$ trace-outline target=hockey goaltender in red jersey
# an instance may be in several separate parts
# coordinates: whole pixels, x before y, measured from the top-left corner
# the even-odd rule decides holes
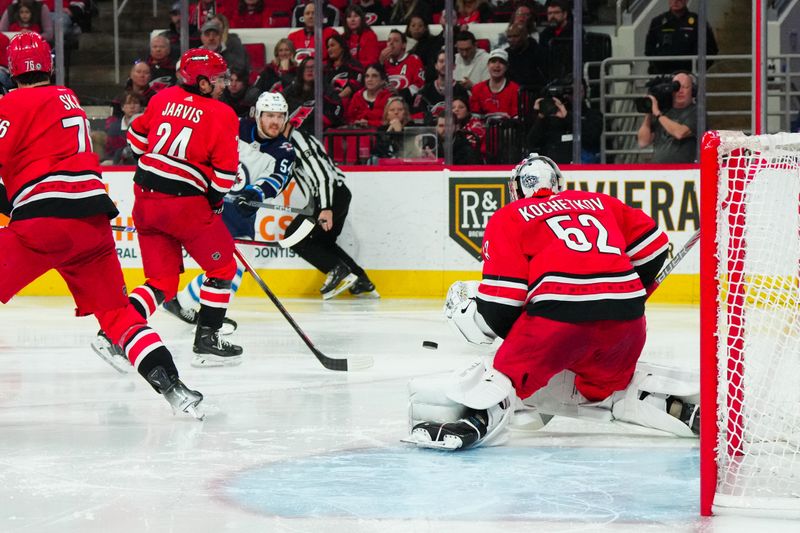
[[[151,99],[144,114],[133,121],[128,131],[128,140],[134,153],[140,156],[135,174],[133,219],[137,229],[148,290],[140,293],[147,317],[160,305],[175,298],[183,265],[182,246],[205,272],[206,278],[200,290],[201,305],[193,348],[195,355],[191,365],[201,367],[240,364],[242,348],[223,340],[219,332],[230,300],[231,282],[235,275],[234,242],[222,219],[223,199],[234,183],[238,165],[238,120],[232,108],[217,100],[227,83],[227,64],[220,54],[204,49],[190,49],[181,57],[179,71],[182,84],[161,91]]]
[[[197,408],[203,396],[184,387],[180,380],[170,352],[129,301],[109,221],[117,212],[102,183],[98,158],[92,151],[87,117],[71,89],[50,84],[52,61],[50,48],[38,33],[24,32],[13,37],[8,47],[8,67],[19,88],[0,99],[0,170],[4,184],[0,189],[0,210],[12,218],[9,226],[0,230],[0,299],[5,304],[20,290],[50,269],[54,269],[62,276],[73,296],[78,316],[93,314],[111,339],[123,348],[128,360],[156,391],[164,395],[174,408],[202,418]]]
[[[656,378],[644,373],[635,383],[637,394],[615,394],[630,387],[645,340],[645,300],[668,253],[668,237],[646,213],[602,193],[564,190],[564,178],[554,161],[531,153],[514,171],[509,185],[512,202],[493,214],[486,228],[483,245],[483,276],[476,292],[460,281],[451,287],[445,311],[452,324],[469,342],[489,344],[497,337],[505,338],[491,364],[475,363],[439,388],[438,396],[424,383],[412,384],[412,433],[408,440],[421,446],[453,449],[498,440],[520,400],[536,408],[539,415],[569,414],[566,406],[574,407],[574,413],[595,409],[617,419],[692,437],[691,425],[679,420],[696,414],[695,406],[668,394],[673,384],[665,375],[649,390],[641,385],[653,385]],[[633,404],[652,394],[651,403]]]

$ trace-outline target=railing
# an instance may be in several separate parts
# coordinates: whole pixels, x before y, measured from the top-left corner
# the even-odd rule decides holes
[[[692,71],[696,72],[696,56],[666,56],[658,58],[643,56],[624,58],[610,58],[601,62],[600,77],[600,108],[604,114],[604,128],[601,145],[601,161],[606,164],[612,156],[616,163],[638,162],[653,152],[651,147],[642,149],[638,147],[637,134],[643,115],[635,110],[635,100],[647,94],[646,83],[656,76],[645,73],[650,61],[692,60]],[[707,73],[706,80],[741,80],[747,89],[739,90],[706,90],[707,112],[710,128],[723,117],[738,117],[743,123],[750,124],[750,80],[752,76],[752,68],[742,69],[736,65],[751,61],[750,55],[718,55],[713,57],[716,69]],[[725,98],[740,98],[748,102],[745,109],[723,109]],[[788,118],[792,111],[788,107],[783,111],[769,113],[774,116],[785,112]],[[770,90],[770,97],[776,96],[778,91]],[[784,120],[788,128],[790,118]]]

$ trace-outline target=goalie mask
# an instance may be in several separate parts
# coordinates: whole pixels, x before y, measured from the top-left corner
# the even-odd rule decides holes
[[[520,199],[557,193],[563,191],[565,187],[565,180],[556,163],[549,158],[532,152],[513,170],[509,183],[509,190],[511,202]]]
[[[252,110],[252,115],[256,122],[259,134],[263,137],[275,138],[283,128],[288,114],[288,105],[283,95],[276,92],[264,92],[258,98]],[[266,128],[262,121],[262,112],[278,113],[283,115],[283,119],[272,124],[268,124]],[[266,129],[273,131],[264,131]]]

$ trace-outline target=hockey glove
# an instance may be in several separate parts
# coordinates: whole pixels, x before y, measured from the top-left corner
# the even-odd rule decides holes
[[[259,207],[250,205],[251,203],[262,203],[264,200],[264,194],[261,188],[251,185],[247,185],[235,199],[235,205],[238,211],[245,217],[249,217],[255,214]]]
[[[209,194],[208,198],[209,204],[213,212],[218,215],[222,213],[224,206],[224,196],[216,194]]]

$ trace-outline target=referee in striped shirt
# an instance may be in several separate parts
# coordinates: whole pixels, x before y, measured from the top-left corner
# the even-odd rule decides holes
[[[326,152],[322,144],[311,135],[294,128],[290,136],[296,155],[293,177],[305,198],[314,200],[317,226],[306,238],[291,249],[320,271],[327,274],[327,278],[320,290],[323,299],[329,299],[348,289],[351,294],[375,298],[380,297],[365,271],[335,242],[343,228],[352,196],[344,182],[345,176]],[[286,234],[291,236],[301,221],[301,217],[297,217],[287,228]]]

